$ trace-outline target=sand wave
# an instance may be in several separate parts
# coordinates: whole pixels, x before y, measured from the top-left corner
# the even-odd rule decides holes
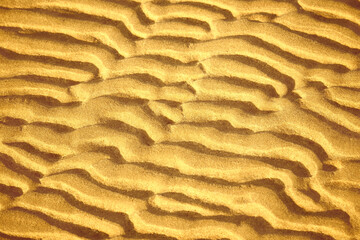
[[[288,1],[266,0],[243,1],[233,0],[170,0],[166,1],[132,0],[59,0],[19,1],[2,0],[0,8],[0,239],[295,239],[357,239],[360,235],[359,176],[360,141],[359,68],[360,64],[359,5],[358,1],[316,1],[308,0]]]

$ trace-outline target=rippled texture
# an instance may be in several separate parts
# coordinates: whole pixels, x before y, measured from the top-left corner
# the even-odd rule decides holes
[[[349,240],[360,239],[360,1],[354,0],[166,0],[0,0],[0,239],[114,239],[198,240],[211,239],[280,239]]]

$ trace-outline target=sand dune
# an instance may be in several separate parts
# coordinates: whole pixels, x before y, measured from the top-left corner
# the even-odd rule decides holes
[[[360,8],[358,0],[252,0],[52,0],[1,0],[0,8],[0,239],[110,239],[115,240],[138,239],[327,239],[351,240],[360,239]]]

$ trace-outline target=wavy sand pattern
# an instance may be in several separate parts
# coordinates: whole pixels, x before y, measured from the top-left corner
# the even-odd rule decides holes
[[[349,240],[360,239],[360,2],[355,0],[61,0],[0,0],[0,239],[114,239],[162,239],[166,240],[209,239],[330,239]]]

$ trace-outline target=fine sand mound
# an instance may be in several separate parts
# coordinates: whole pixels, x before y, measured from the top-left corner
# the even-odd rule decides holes
[[[130,240],[141,239],[165,240],[236,239],[242,240],[273,239],[353,240],[360,239],[360,0],[0,0],[0,239],[96,239]]]

